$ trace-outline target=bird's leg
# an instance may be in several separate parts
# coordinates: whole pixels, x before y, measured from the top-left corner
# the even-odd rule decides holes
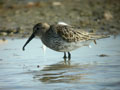
[[[94,40],[94,44],[97,44],[96,40]]]
[[[71,55],[69,51],[68,53],[68,60],[72,59],[71,58]]]
[[[66,53],[65,51],[64,54],[63,58],[66,59],[67,58]]]

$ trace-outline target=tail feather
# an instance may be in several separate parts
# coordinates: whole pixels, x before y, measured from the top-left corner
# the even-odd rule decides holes
[[[111,37],[108,35],[101,35],[97,34],[99,35],[95,34],[93,35],[91,35],[91,39],[95,40],[105,38]]]
[[[99,39],[107,38],[111,36],[107,35],[92,35],[91,39],[93,40],[94,44],[97,44],[96,40]]]

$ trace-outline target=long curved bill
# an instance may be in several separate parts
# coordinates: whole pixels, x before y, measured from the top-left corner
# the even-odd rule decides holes
[[[35,37],[34,32],[29,38],[24,45],[22,49],[24,51],[25,50],[25,46]]]

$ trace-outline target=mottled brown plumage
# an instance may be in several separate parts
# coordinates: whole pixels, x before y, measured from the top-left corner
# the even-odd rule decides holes
[[[70,26],[64,25],[52,25],[50,29],[48,29],[54,32],[56,32],[56,34],[57,34],[65,40],[65,41],[70,42],[76,42],[80,41],[80,42],[89,40],[93,40],[101,38],[106,37],[106,35],[97,35],[93,33],[89,33],[80,29],[75,28]]]
[[[44,44],[48,47],[56,51],[63,52],[64,52],[64,58],[66,58],[66,52],[68,52],[68,57],[70,60],[71,54],[69,52],[83,46],[88,46],[91,41],[94,41],[95,45],[96,43],[96,39],[104,38],[108,36],[104,35],[97,35],[93,33],[89,33],[85,31],[75,28],[71,26],[65,25],[57,25],[59,24],[54,25],[50,25],[46,23],[40,23],[36,24],[33,28],[33,33],[27,41],[23,47],[23,51],[25,47],[32,39],[33,38],[36,36],[39,36],[41,40],[43,43]]]

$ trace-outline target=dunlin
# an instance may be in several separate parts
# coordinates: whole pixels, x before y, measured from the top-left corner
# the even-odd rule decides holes
[[[82,31],[78,29],[71,26],[65,25],[55,24],[57,25],[50,25],[46,23],[39,23],[37,24],[33,27],[33,32],[32,34],[27,41],[23,47],[23,50],[25,50],[25,46],[36,36],[39,36],[43,44],[44,44],[49,48],[59,52],[64,52],[64,58],[68,58],[70,61],[71,56],[70,51],[74,50],[83,46],[87,46],[91,43],[90,42],[94,41],[95,44],[97,42],[94,40],[106,37],[106,35],[98,35],[91,33],[85,32],[87,31]],[[68,57],[66,56],[66,52],[68,52]]]

